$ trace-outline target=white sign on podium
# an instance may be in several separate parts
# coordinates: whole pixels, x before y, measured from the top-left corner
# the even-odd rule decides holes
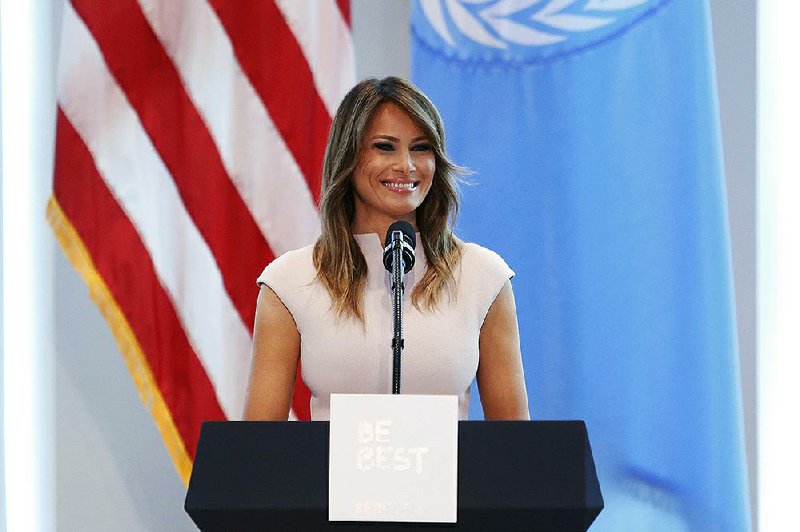
[[[370,521],[455,523],[457,514],[457,462],[458,402],[456,396],[398,395],[353,395],[333,394],[330,403],[329,510],[329,521]]]

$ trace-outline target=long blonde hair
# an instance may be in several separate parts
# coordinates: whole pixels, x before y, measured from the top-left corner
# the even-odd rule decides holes
[[[318,278],[329,292],[337,315],[363,319],[362,300],[367,277],[367,264],[351,230],[355,210],[352,174],[357,164],[365,132],[376,110],[389,101],[404,109],[425,133],[432,147],[435,158],[435,171],[429,193],[416,212],[417,227],[429,267],[412,292],[412,303],[418,308],[434,309],[441,299],[444,292],[454,290],[454,271],[461,257],[461,243],[451,231],[459,208],[458,176],[463,170],[448,160],[445,149],[445,134],[441,117],[432,102],[412,83],[397,77],[388,77],[383,79],[367,78],[350,90],[341,103],[333,120],[323,161],[320,210],[322,229],[314,248],[313,258]]]

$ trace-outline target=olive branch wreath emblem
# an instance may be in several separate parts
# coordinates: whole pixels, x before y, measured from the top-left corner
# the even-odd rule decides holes
[[[583,0],[581,14],[575,14],[575,4],[579,4],[579,0],[502,0],[492,3],[492,0],[419,0],[420,7],[428,21],[441,38],[451,46],[456,46],[447,21],[447,13],[457,29],[464,35],[478,44],[500,49],[508,48],[509,43],[521,46],[544,46],[558,43],[568,39],[570,34],[594,30],[613,23],[618,19],[613,14],[645,4],[651,0]],[[537,27],[512,20],[512,16],[537,4],[541,4],[528,17]],[[464,5],[487,6],[473,12]]]

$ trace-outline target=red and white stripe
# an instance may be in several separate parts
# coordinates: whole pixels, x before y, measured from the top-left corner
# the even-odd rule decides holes
[[[319,222],[316,208],[323,151],[334,110],[355,78],[347,2],[330,0],[279,1],[245,0],[117,0],[107,3],[85,0],[72,0],[64,10],[60,71],[54,197],[75,230],[133,332],[189,455],[193,454],[202,420],[240,417],[248,373],[257,289],[253,280],[273,257],[316,240]],[[308,417],[308,391],[300,388],[292,407],[297,418]]]

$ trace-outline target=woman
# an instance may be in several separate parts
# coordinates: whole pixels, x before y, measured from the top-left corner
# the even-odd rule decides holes
[[[382,238],[393,221],[406,220],[418,231],[415,268],[406,275],[402,393],[458,395],[460,417],[465,420],[469,402],[469,385],[476,375],[486,419],[529,419],[515,308],[510,279],[514,274],[500,257],[483,247],[458,241],[451,230],[458,207],[455,166],[446,157],[443,125],[437,110],[426,96],[406,80],[390,77],[382,80],[366,79],[354,87],[344,98],[333,121],[324,160],[320,211],[323,231],[315,245],[284,254],[269,265],[257,280],[261,286],[257,307],[252,365],[244,419],[285,420],[289,414],[298,360],[302,360],[302,378],[312,393],[312,419],[328,419],[330,393],[390,393],[392,362],[391,350],[392,320],[388,275],[382,264]]]

